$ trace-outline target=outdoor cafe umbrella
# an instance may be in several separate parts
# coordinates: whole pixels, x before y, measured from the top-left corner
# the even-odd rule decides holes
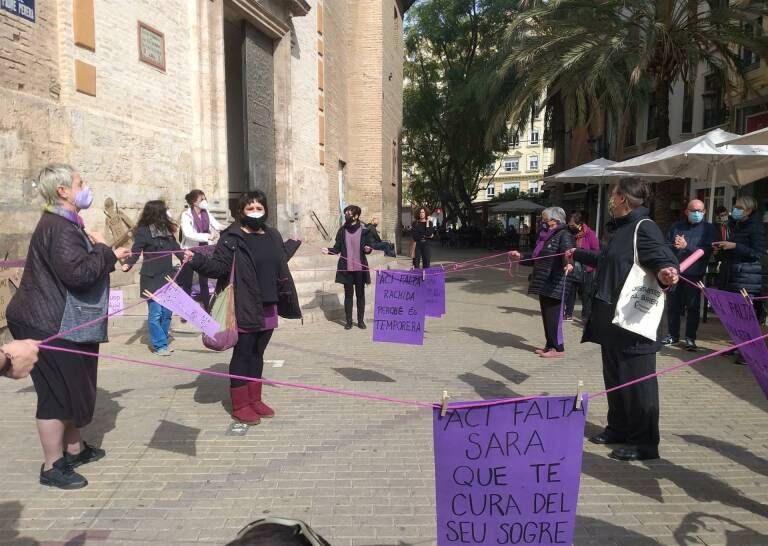
[[[666,174],[674,177],[711,180],[709,210],[709,218],[713,219],[715,186],[719,180],[739,188],[768,175],[768,146],[731,145],[719,147],[718,144],[735,139],[739,135],[716,129],[703,135],[613,165],[611,169],[660,174]]]
[[[492,206],[489,210],[494,213],[534,213],[544,209],[545,207],[529,200],[521,199],[516,199],[516,200],[500,203]]]
[[[719,147],[730,145],[768,145],[768,127],[766,127],[735,138],[718,144],[716,145]]]
[[[657,175],[614,170],[613,166],[616,162],[603,158],[599,158],[592,161],[559,173],[545,177],[545,181],[551,183],[567,183],[598,184],[597,211],[597,220],[595,224],[596,235],[599,236],[600,230],[602,191],[603,185],[617,183],[621,178],[632,177],[641,177],[651,183],[674,178],[668,175]]]

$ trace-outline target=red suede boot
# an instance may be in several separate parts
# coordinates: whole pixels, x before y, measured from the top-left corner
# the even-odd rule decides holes
[[[266,418],[270,418],[275,416],[274,410],[265,404],[262,400],[262,388],[263,384],[261,382],[251,381],[248,385],[250,400],[250,408],[261,417]]]
[[[244,385],[236,388],[230,388],[230,392],[233,410],[232,415],[236,420],[249,425],[256,425],[260,423],[260,415],[252,409],[250,405],[249,385]]]

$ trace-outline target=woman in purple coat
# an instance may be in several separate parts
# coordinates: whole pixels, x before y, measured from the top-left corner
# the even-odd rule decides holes
[[[576,293],[578,290],[582,305],[581,319],[584,324],[589,316],[591,309],[591,296],[594,279],[594,268],[577,262],[572,275],[572,286],[566,299],[565,320],[572,320],[573,311],[575,305]],[[571,232],[576,243],[576,248],[599,252],[600,246],[596,233],[585,223],[580,212],[572,212],[568,219],[568,228]]]

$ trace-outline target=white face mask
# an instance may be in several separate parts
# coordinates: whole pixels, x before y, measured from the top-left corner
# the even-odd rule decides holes
[[[255,219],[261,218],[266,214],[262,211],[257,211],[259,212],[248,213],[247,216],[251,218],[257,218]]]
[[[198,207],[202,210],[207,210],[208,208],[208,204],[207,200],[203,200],[199,202]]]
[[[172,220],[173,218],[173,217],[172,213],[170,209],[167,209],[166,213],[167,213],[168,218]]]

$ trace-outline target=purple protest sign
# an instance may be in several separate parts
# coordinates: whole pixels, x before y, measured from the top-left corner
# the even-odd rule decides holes
[[[171,281],[151,296],[153,300],[182,317],[189,323],[195,326],[201,331],[210,337],[215,337],[220,330],[220,325],[207,313],[180,287],[175,282]]]
[[[741,294],[714,289],[706,288],[705,294],[723,325],[729,333],[735,345],[763,336],[752,302],[747,301]],[[738,349],[748,364],[753,375],[768,399],[768,350],[764,339],[753,342]]]
[[[574,397],[546,397],[531,400],[465,409],[449,410],[444,417],[440,417],[440,408],[434,408],[433,420],[436,478],[437,546],[460,544],[487,545],[509,544],[572,545],[576,516],[587,405],[585,396],[580,409],[574,407]]]
[[[423,345],[425,314],[426,291],[424,289],[426,282],[420,271],[414,272],[395,270],[377,271],[374,310],[373,341]]]
[[[124,303],[123,290],[117,289],[111,289],[109,292],[108,313],[113,316],[123,316]]]
[[[425,278],[426,282],[425,287],[426,294],[425,315],[432,317],[440,317],[445,314],[446,310],[445,299],[445,270],[438,268],[427,268]]]

